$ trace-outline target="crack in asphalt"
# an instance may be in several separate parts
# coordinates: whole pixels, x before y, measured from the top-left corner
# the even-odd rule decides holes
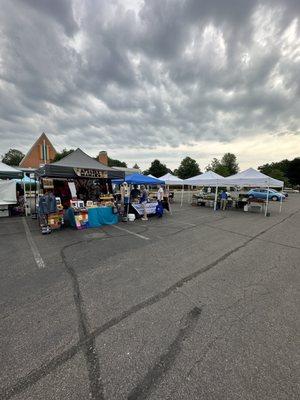
[[[169,346],[164,354],[161,355],[154,365],[146,374],[142,381],[138,383],[136,387],[130,392],[127,398],[129,400],[142,400],[146,399],[162,380],[166,372],[171,369],[173,365],[176,358],[180,352],[182,348],[184,342],[188,337],[195,327],[199,319],[201,312],[201,308],[195,307],[187,314],[184,326],[180,329],[173,342]]]
[[[166,289],[147,299],[140,303],[133,306],[116,317],[112,318],[101,326],[88,333],[87,319],[82,300],[77,276],[72,277],[75,272],[71,267],[70,276],[71,274],[74,290],[73,294],[79,321],[79,333],[81,336],[78,343],[63,352],[48,362],[43,364],[38,368],[23,377],[19,378],[16,383],[0,390],[0,399],[7,400],[27,389],[57,368],[72,358],[80,351],[84,350],[89,374],[91,394],[103,397],[94,397],[93,400],[100,400],[104,399],[102,390],[103,390],[100,380],[100,372],[99,361],[95,347],[95,339],[104,332],[141,310],[154,304],[169,296],[179,288],[216,266],[223,261],[246,246],[271,229],[286,221],[300,211],[298,210],[291,213],[286,217],[260,232],[242,244],[224,254],[213,262],[203,267],[184,277]],[[85,242],[87,240],[82,240],[72,243],[62,248],[61,253],[69,247]],[[102,240],[106,238],[96,238],[91,240]],[[188,227],[185,229],[191,229],[194,227]],[[68,268],[68,263],[65,267]],[[99,392],[95,393],[96,389]]]
[[[73,297],[78,319],[78,329],[80,341],[85,343],[82,348],[86,361],[88,373],[91,399],[94,400],[104,400],[103,389],[100,377],[100,371],[99,358],[96,350],[95,339],[88,342],[85,340],[89,338],[89,329],[88,319],[80,289],[77,275],[73,267],[68,263],[64,252],[70,245],[62,248],[61,255],[62,260],[71,279],[73,290]]]

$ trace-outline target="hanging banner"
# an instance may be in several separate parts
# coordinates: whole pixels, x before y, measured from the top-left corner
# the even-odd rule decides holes
[[[107,171],[103,171],[99,170],[82,168],[74,168],[74,171],[77,176],[85,178],[103,179],[107,179],[108,178],[108,174]]]
[[[156,213],[156,207],[158,203],[156,202],[152,202],[150,203],[146,203],[146,209],[147,215],[154,214]],[[132,207],[136,210],[139,215],[143,215],[144,213],[144,205],[136,203],[131,203]]]
[[[43,184],[43,188],[46,189],[52,189],[54,188],[53,179],[45,178],[42,179]]]

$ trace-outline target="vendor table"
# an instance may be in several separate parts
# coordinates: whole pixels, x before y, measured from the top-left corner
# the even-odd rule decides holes
[[[110,225],[118,223],[118,216],[112,213],[112,207],[95,207],[93,208],[89,208],[87,209],[88,215],[88,222],[87,227],[92,228],[99,227],[103,225]],[[74,210],[70,207],[67,211],[68,216],[70,223],[72,227],[76,227],[75,216]]]
[[[132,212],[137,216],[135,217],[139,217],[143,216],[144,212],[144,205],[139,203],[130,203],[130,209],[129,207],[130,212]],[[152,202],[146,203],[146,209],[147,215],[155,215],[156,213],[156,208],[158,204],[157,200],[156,202]],[[169,204],[167,200],[164,200],[162,203],[164,209],[165,209],[169,211]]]
[[[156,202],[148,202],[150,203],[146,203],[146,209],[147,215],[156,214],[156,207],[158,203]],[[136,211],[138,215],[142,216],[144,213],[144,206],[143,204],[135,203],[131,203],[132,208]]]

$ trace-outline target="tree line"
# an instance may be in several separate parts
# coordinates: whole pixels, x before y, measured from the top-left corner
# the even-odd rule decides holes
[[[152,162],[148,170],[144,171],[144,174],[150,174],[156,177],[164,176],[167,173],[172,173],[182,179],[187,179],[194,176],[198,175],[202,173],[199,165],[196,160],[188,156],[181,161],[181,162],[178,168],[173,171],[169,169],[166,165],[162,163],[157,159]],[[205,170],[208,171],[210,170],[219,174],[223,176],[229,176],[234,174],[238,172],[239,168],[236,156],[231,153],[227,153],[220,159],[214,158],[210,164],[206,166]]]
[[[295,159],[291,160],[284,159],[283,161],[268,163],[258,167],[261,172],[276,179],[282,180],[285,182],[285,186],[296,186],[300,185],[300,157],[296,157]],[[162,176],[168,173],[172,173],[182,179],[186,179],[201,174],[201,171],[199,165],[196,160],[188,156],[183,159],[178,167],[173,171],[158,159],[153,160],[149,168],[142,172],[147,175],[151,174],[156,177]],[[205,167],[206,172],[210,170],[222,176],[229,176],[239,172],[239,167],[236,155],[232,153],[225,153],[221,159],[213,158],[210,164]],[[10,149],[2,158],[2,162],[12,166],[18,166],[24,156],[22,152],[16,149]],[[113,167],[127,167],[126,162],[108,157],[108,166]],[[74,149],[65,149],[57,153],[54,161],[57,161],[61,159],[74,151]],[[139,169],[139,167],[136,163],[133,167]]]

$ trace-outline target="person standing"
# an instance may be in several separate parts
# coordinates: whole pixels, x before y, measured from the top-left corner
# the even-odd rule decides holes
[[[161,185],[158,185],[157,198],[158,204],[162,205],[164,195],[164,191]]]
[[[148,192],[145,186],[143,185],[141,185],[141,192],[140,203],[143,207],[144,213],[142,219],[142,220],[147,221],[148,219],[147,215],[147,211],[146,207],[148,200]]]
[[[131,191],[130,196],[132,201],[133,201],[139,198],[140,194],[140,190],[138,189],[138,185],[135,184],[133,189]]]
[[[224,189],[221,193],[220,197],[221,199],[221,204],[220,206],[221,210],[226,210],[227,203],[228,197],[227,193]]]

